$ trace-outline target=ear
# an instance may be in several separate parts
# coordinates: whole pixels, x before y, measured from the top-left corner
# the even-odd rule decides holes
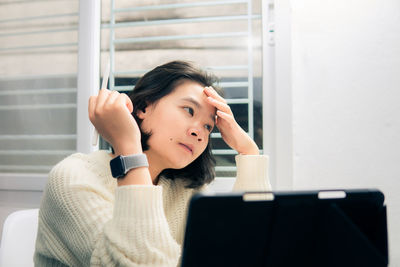
[[[146,117],[147,113],[146,112],[148,109],[148,105],[147,107],[140,109],[137,111],[137,117],[142,120]]]

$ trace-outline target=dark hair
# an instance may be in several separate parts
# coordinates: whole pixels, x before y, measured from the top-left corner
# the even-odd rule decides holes
[[[169,94],[180,84],[186,80],[194,81],[204,86],[212,86],[219,91],[221,90],[215,86],[217,79],[214,75],[210,74],[188,62],[184,61],[173,61],[157,67],[147,73],[139,79],[129,97],[133,104],[133,110],[132,114],[140,127],[142,120],[138,118],[137,114],[139,110],[143,110],[149,105],[155,103],[163,97]],[[188,180],[187,188],[197,188],[212,181],[215,176],[215,160],[211,152],[210,138],[206,148],[200,156],[187,166],[181,169],[165,169],[159,174],[171,180],[177,178]],[[141,143],[144,151],[150,149],[147,142],[152,133],[146,133],[141,130],[142,134]]]

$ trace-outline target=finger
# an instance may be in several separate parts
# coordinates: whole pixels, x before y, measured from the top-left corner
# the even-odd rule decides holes
[[[108,105],[112,105],[116,100],[119,96],[121,94],[117,91],[111,91],[111,92],[106,100],[105,104]]]
[[[97,99],[96,108],[96,110],[102,109],[107,99],[111,92],[107,89],[101,89],[99,92]]]
[[[92,96],[89,98],[88,111],[90,120],[94,119],[93,118],[94,113],[95,111],[97,99],[97,96]]]
[[[226,134],[232,134],[232,131],[235,127],[236,122],[235,122],[234,118],[230,115],[221,111],[217,111],[217,120],[215,125],[219,130],[222,136],[226,136]],[[223,137],[226,143],[225,137]]]
[[[218,100],[223,102],[226,103],[226,100],[220,95],[218,93],[212,86],[209,86],[205,88],[207,92],[208,94],[209,92],[209,96],[211,96],[217,99]]]
[[[217,110],[218,121],[218,125],[219,124],[223,121],[229,122],[229,123],[234,121],[234,119],[232,115],[221,111],[219,110]],[[222,121],[221,120],[222,118]]]
[[[215,91],[215,89],[211,87],[205,87],[204,90],[205,94],[210,97],[215,98],[215,99],[224,103],[227,103],[227,101]]]
[[[228,104],[225,103],[217,100],[216,99],[209,96],[208,98],[207,96],[207,101],[212,105],[218,109],[216,110],[219,110],[229,114],[231,114],[233,115],[231,110]]]

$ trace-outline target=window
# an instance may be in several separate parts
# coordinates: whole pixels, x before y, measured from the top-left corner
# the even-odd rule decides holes
[[[220,85],[225,91],[225,97],[230,105],[239,124],[254,138],[260,149],[262,148],[262,98],[261,11],[261,0],[185,1],[152,1],[151,5],[146,1],[103,0],[102,5],[101,59],[101,65],[104,69],[109,54],[111,62],[110,89],[124,92],[132,90],[137,79],[146,72],[158,65],[177,59],[193,61],[211,71],[220,78]],[[218,177],[234,177],[236,170],[234,160],[235,152],[225,145],[219,133],[215,130],[212,134],[213,151],[217,161],[216,173]],[[101,141],[101,148],[107,148],[106,144]]]
[[[33,173],[40,174],[45,177],[53,165],[76,150],[76,100],[78,8],[80,1],[17,1],[0,1],[0,141],[0,177],[5,177],[23,175],[34,177]]]

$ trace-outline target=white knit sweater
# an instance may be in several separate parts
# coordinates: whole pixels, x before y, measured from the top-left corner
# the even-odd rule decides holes
[[[157,186],[134,185],[118,187],[116,180],[111,175],[109,164],[111,157],[106,151],[98,151],[88,155],[77,153],[68,157],[55,166],[50,173],[49,180],[42,199],[39,215],[39,225],[34,258],[36,266],[177,266],[181,255],[181,246],[183,241],[188,202],[196,190],[184,188],[184,183],[182,179],[171,180],[161,177]],[[267,174],[268,160],[267,156],[247,156],[237,155],[236,160],[238,169],[236,182],[234,186],[234,190],[271,190]]]

